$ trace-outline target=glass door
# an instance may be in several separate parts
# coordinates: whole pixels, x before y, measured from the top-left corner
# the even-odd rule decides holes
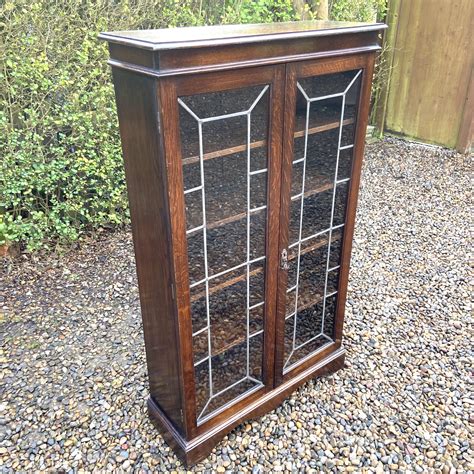
[[[184,207],[189,294],[196,421],[198,426],[267,386],[273,374],[265,369],[265,340],[273,337],[272,325],[274,306],[266,302],[266,294],[276,292],[267,276],[269,266],[277,264],[277,235],[272,237],[268,231],[272,206],[278,211],[278,187],[269,186],[279,167],[281,151],[271,143],[277,141],[274,128],[270,126],[274,101],[278,99],[274,91],[275,72],[271,67],[247,74],[232,72],[220,73],[208,81],[201,77],[193,81],[187,79],[178,84],[177,97]],[[274,257],[269,256],[270,240],[274,239]]]
[[[336,347],[335,327],[341,264],[341,250],[345,232],[347,203],[351,182],[356,122],[363,71],[363,67],[354,67],[346,70],[347,66],[341,61],[339,70],[332,64],[331,73],[325,73],[325,68],[314,63],[315,67],[291,67],[287,77],[287,89],[294,89],[289,101],[291,109],[290,127],[284,126],[293,134],[286,151],[285,165],[290,169],[291,179],[282,193],[286,193],[286,208],[282,209],[282,250],[285,260],[279,286],[279,317],[282,322],[280,336],[283,341],[278,359],[280,365],[277,369],[283,377],[308,361],[312,364],[317,357]]]

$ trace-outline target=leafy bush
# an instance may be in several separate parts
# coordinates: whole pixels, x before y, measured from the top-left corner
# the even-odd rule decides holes
[[[220,23],[285,21],[297,19],[291,0],[113,0],[7,0],[0,3],[0,28],[2,32],[0,83],[0,244],[19,243],[28,250],[74,241],[85,232],[96,228],[121,225],[128,221],[128,209],[113,89],[107,62],[108,54],[106,43],[96,40],[99,31]],[[362,0],[338,0],[333,2],[332,12],[342,17],[350,11],[336,5],[365,4]],[[383,0],[372,0],[374,6]]]
[[[387,0],[329,0],[329,15],[332,20],[341,21],[351,21],[370,22],[375,20],[384,18],[387,8]]]
[[[300,19],[297,14],[294,8],[291,0],[257,0],[259,1],[236,2],[228,6],[222,22],[230,24],[243,23],[263,23],[275,21],[292,21]]]

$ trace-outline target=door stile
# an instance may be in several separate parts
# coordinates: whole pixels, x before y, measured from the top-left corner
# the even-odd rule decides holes
[[[335,332],[335,342],[340,345],[342,340],[345,306],[347,295],[349,271],[356,214],[362,165],[364,155],[366,131],[369,115],[371,89],[375,60],[375,55],[364,55],[365,63],[362,67],[362,74],[361,91],[359,97],[359,105],[357,117],[354,144],[353,165],[348,196],[346,215],[346,222],[343,235],[343,243],[341,253],[341,266],[338,290],[338,301],[336,309]]]
[[[286,64],[284,113],[282,141],[281,178],[280,213],[279,232],[279,248],[278,246],[280,260],[277,264],[277,300],[275,324],[275,359],[274,363],[275,379],[275,386],[279,385],[283,382],[284,344],[286,292],[288,275],[284,260],[282,258],[287,252],[288,244],[291,178],[293,150],[293,132],[295,120],[294,111],[296,104],[296,88],[287,86],[296,83],[296,70],[293,64]]]
[[[181,367],[182,407],[186,437],[193,437],[196,433],[196,404],[194,394],[195,390],[193,357],[192,350],[192,327],[190,315],[190,291],[188,282],[189,278],[187,268],[188,263],[183,185],[183,174],[180,160],[181,154],[178,108],[176,85],[172,79],[161,79],[159,83],[160,113],[159,121],[162,125],[162,132],[164,139],[164,153],[168,178],[168,192],[171,223],[172,254],[174,265],[174,282],[170,282],[173,287],[177,308],[177,325],[180,357],[179,362]]]
[[[267,261],[266,270],[265,299],[267,307],[265,323],[264,344],[264,359],[263,376],[265,381],[266,389],[270,390],[274,387],[275,381],[274,361],[277,348],[275,343],[277,304],[278,272],[274,270],[279,267],[279,243],[278,238],[280,230],[280,201],[282,180],[280,174],[282,163],[282,137],[284,133],[285,87],[285,65],[275,66],[275,72],[272,84],[270,103],[269,140],[268,155],[270,157],[267,190],[268,188],[268,204],[269,208],[267,229],[266,244]]]

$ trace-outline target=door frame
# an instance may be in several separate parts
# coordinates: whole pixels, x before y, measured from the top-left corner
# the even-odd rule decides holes
[[[336,73],[356,69],[362,69],[362,75],[355,129],[352,170],[348,193],[345,222],[342,239],[341,259],[335,317],[334,341],[315,353],[304,358],[292,369],[285,374],[283,373],[284,361],[284,348],[287,276],[288,271],[278,266],[278,276],[275,343],[275,386],[279,385],[296,376],[341,347],[344,314],[347,290],[349,268],[361,170],[370,102],[370,92],[375,58],[373,54],[364,53],[356,55],[345,56],[337,59],[327,58],[288,63],[286,67],[283,139],[283,153],[281,174],[282,178],[281,189],[279,255],[288,248],[291,179],[293,159],[293,140],[297,91],[296,82],[299,78]]]
[[[274,270],[279,264],[278,244],[280,207],[280,175],[282,152],[281,138],[283,129],[283,117],[285,70],[285,65],[274,65],[235,70],[230,70],[158,79],[158,93],[160,100],[159,123],[163,130],[165,159],[169,185],[168,192],[174,273],[175,293],[178,317],[177,326],[179,344],[181,384],[183,396],[183,414],[186,436],[191,438],[199,435],[220,424],[247,405],[274,388],[275,326],[277,275]],[[178,97],[188,95],[221,91],[253,86],[262,84],[270,84],[267,156],[267,205],[265,281],[264,344],[262,358],[262,379],[264,386],[198,425],[196,409],[191,311],[188,264],[185,209],[179,117]]]

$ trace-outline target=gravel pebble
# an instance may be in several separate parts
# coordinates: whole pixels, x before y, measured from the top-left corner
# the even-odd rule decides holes
[[[473,470],[472,392],[468,374],[472,371],[472,324],[468,261],[472,158],[439,148],[388,138],[367,147],[362,180],[345,322],[346,369],[304,385],[274,411],[234,429],[194,471],[221,472],[389,472],[463,472]],[[1,338],[0,465],[1,472],[49,470],[89,472],[95,470],[184,472],[183,466],[148,420],[145,402],[148,390],[131,234],[126,230],[113,233],[98,233],[62,255],[30,255],[4,261],[0,305]]]

